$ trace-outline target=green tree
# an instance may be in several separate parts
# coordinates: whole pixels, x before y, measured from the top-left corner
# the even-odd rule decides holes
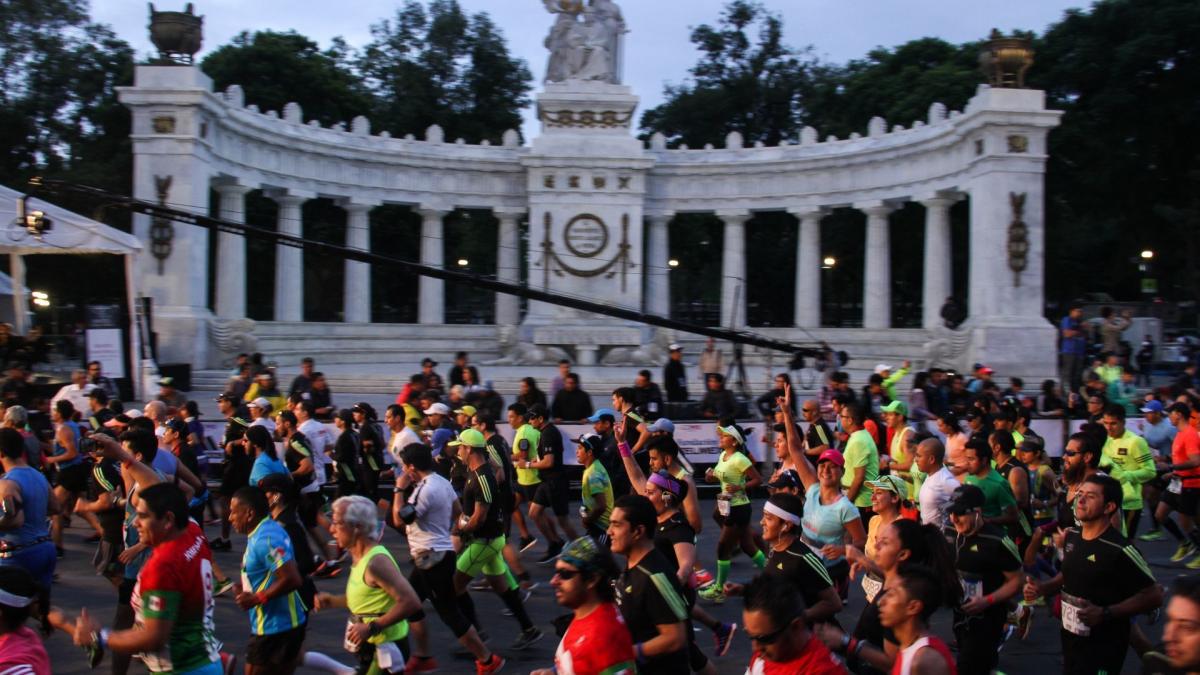
[[[1060,128],[1050,134],[1048,175],[1047,248],[1049,294],[1065,302],[1086,292],[1099,291],[1130,299],[1138,296],[1139,273],[1133,259],[1145,248],[1157,252],[1155,266],[1163,294],[1183,299],[1200,296],[1200,279],[1195,262],[1200,256],[1200,141],[1200,104],[1200,55],[1195,46],[1200,32],[1200,5],[1192,0],[1101,0],[1088,11],[1072,10],[1038,42],[1037,60],[1029,75],[1032,86],[1047,90],[1050,107],[1066,111]]]
[[[448,139],[463,138],[469,142],[500,141],[504,131],[521,127],[521,109],[528,105],[532,77],[524,62],[511,56],[502,35],[486,13],[467,15],[456,0],[432,0],[427,8],[415,0],[407,0],[394,17],[372,25],[373,42],[366,47],[356,62],[378,100],[373,118],[394,136],[413,134],[420,137],[431,124],[441,125]]]
[[[771,146],[798,135],[798,128],[805,122],[807,100],[813,89],[810,73],[819,66],[808,50],[795,50],[783,44],[783,18],[766,10],[761,3],[750,0],[732,0],[725,8],[716,26],[702,25],[692,30],[691,40],[701,52],[700,60],[691,70],[692,80],[686,84],[668,85],[664,88],[666,102],[644,113],[640,124],[644,139],[657,132],[664,134],[671,146],[686,144],[692,147],[721,142],[729,132],[738,131],[748,143],[761,141]]]
[[[973,94],[977,85],[984,80],[978,66],[979,42],[954,45],[937,38],[923,38],[908,42],[894,49],[876,48],[864,59],[852,61],[844,67],[824,67],[815,73],[815,91],[811,101],[810,123],[824,136],[832,134],[844,139],[852,132],[863,133],[871,117],[880,116],[892,124],[910,125],[914,120],[925,120],[930,103],[942,102],[952,109],[961,109]]]
[[[375,102],[350,62],[351,50],[340,38],[335,38],[330,48],[322,51],[315,42],[294,32],[261,31],[253,34],[242,32],[227,45],[222,46],[202,60],[201,69],[213,80],[215,88],[220,92],[233,83],[244,89],[246,103],[256,105],[263,110],[281,111],[286,104],[294,101],[300,105],[306,119],[316,120],[325,126],[348,121],[359,115],[369,115]]]
[[[83,0],[18,1],[0,4],[0,149],[0,181],[16,186],[32,175],[69,179],[128,193],[131,173],[130,126],[128,113],[117,101],[115,88],[132,82],[133,50],[106,26],[92,23]]]

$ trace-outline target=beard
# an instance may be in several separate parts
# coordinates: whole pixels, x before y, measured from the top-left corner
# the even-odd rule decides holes
[[[1067,483],[1074,484],[1081,482],[1084,479],[1087,466],[1085,462],[1078,463],[1064,467],[1064,478]]]

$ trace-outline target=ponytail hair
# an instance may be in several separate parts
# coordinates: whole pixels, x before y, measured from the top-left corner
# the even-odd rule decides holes
[[[902,549],[909,551],[909,556],[900,562],[899,567],[901,571],[911,566],[922,566],[932,569],[938,578],[942,580],[942,591],[945,606],[956,607],[961,604],[962,590],[955,565],[954,555],[940,529],[933,525],[919,523],[913,520],[899,519],[892,523],[900,540]]]

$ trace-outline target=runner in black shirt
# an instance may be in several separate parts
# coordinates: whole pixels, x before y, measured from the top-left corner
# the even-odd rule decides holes
[[[1120,509],[1123,498],[1121,484],[1109,476],[1091,475],[1077,489],[1075,516],[1081,526],[1067,529],[1061,573],[1052,579],[1041,582],[1028,580],[1024,593],[1027,601],[1062,590],[1062,649],[1064,660],[1063,672],[1067,674],[1120,673],[1128,648],[1132,617],[1152,610],[1162,605],[1163,593],[1142,555],[1112,524],[1112,515]]]
[[[360,475],[362,482],[359,493],[374,501],[378,500],[378,487],[379,477],[385,466],[383,458],[385,443],[382,430],[373,407],[363,401],[355,404],[352,410],[358,429],[361,454]]]
[[[805,436],[806,446],[804,452],[814,460],[825,450],[835,447],[835,436],[821,416],[819,403],[815,400],[809,399],[802,404],[801,412],[805,421],[809,423],[809,428]]]
[[[1021,558],[1016,546],[999,527],[984,524],[982,512],[985,501],[984,491],[973,485],[964,485],[955,489],[947,509],[957,533],[956,548],[956,567],[963,590],[963,605],[954,612],[954,629],[959,648],[957,669],[965,675],[977,673],[985,675],[995,669],[998,661],[998,649],[1002,641],[1008,601],[1018,593],[1021,587]]]
[[[677,572],[655,547],[653,540],[656,524],[655,510],[648,498],[638,495],[629,495],[616,501],[608,532],[613,552],[627,558],[626,566],[616,584],[616,598],[618,606],[633,639],[639,671],[659,675],[686,675],[690,674],[688,647],[688,611],[677,576]]]
[[[831,621],[842,608],[842,602],[824,565],[811,548],[798,537],[803,511],[803,503],[800,498],[789,494],[777,494],[770,497],[764,508],[761,524],[764,540],[770,544],[770,553],[762,573],[780,576],[790,581],[803,596],[805,608],[804,617],[809,624]],[[725,589],[727,595],[740,595],[744,589],[743,584],[727,583]]]
[[[529,409],[528,422],[540,432],[537,450],[538,459],[532,462],[525,460],[523,468],[538,469],[541,481],[536,490],[530,508],[530,515],[549,542],[546,554],[538,560],[539,564],[551,564],[563,548],[564,543],[555,525],[555,521],[569,540],[577,539],[577,534],[568,517],[569,488],[563,462],[564,450],[561,432],[548,421],[548,413],[541,405],[534,405]],[[554,520],[545,511],[549,508],[553,510]]]
[[[253,460],[246,454],[243,438],[249,422],[239,414],[240,400],[234,394],[224,393],[217,397],[218,408],[227,421],[221,441],[223,456],[219,494],[219,501],[221,508],[221,536],[210,542],[210,548],[215,551],[230,550],[232,546],[230,540],[231,525],[228,518],[231,497],[240,488],[248,485]]]
[[[95,514],[102,530],[102,535],[93,558],[93,564],[98,573],[119,586],[122,580],[124,566],[118,559],[124,548],[124,536],[123,527],[125,514],[122,500],[124,485],[119,465],[111,460],[101,460],[94,465],[89,476],[86,498],[78,499],[76,511]]]
[[[473,518],[476,508],[485,509],[486,513],[483,517],[481,525],[471,531],[472,538],[491,540],[503,535],[503,518],[498,499],[498,489],[490,468],[485,465],[468,473],[461,497],[463,518],[469,521]]]
[[[359,462],[359,437],[353,426],[353,416],[351,411],[343,409],[338,412],[335,418],[335,423],[340,433],[335,443],[333,458],[337,473],[337,493],[339,497],[357,494],[366,496],[374,502],[374,496],[369,496],[362,490],[361,469]]]

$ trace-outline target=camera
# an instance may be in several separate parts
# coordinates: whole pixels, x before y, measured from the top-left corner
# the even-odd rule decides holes
[[[89,437],[83,437],[79,443],[79,453],[92,455],[97,453],[98,449],[96,439]]]

